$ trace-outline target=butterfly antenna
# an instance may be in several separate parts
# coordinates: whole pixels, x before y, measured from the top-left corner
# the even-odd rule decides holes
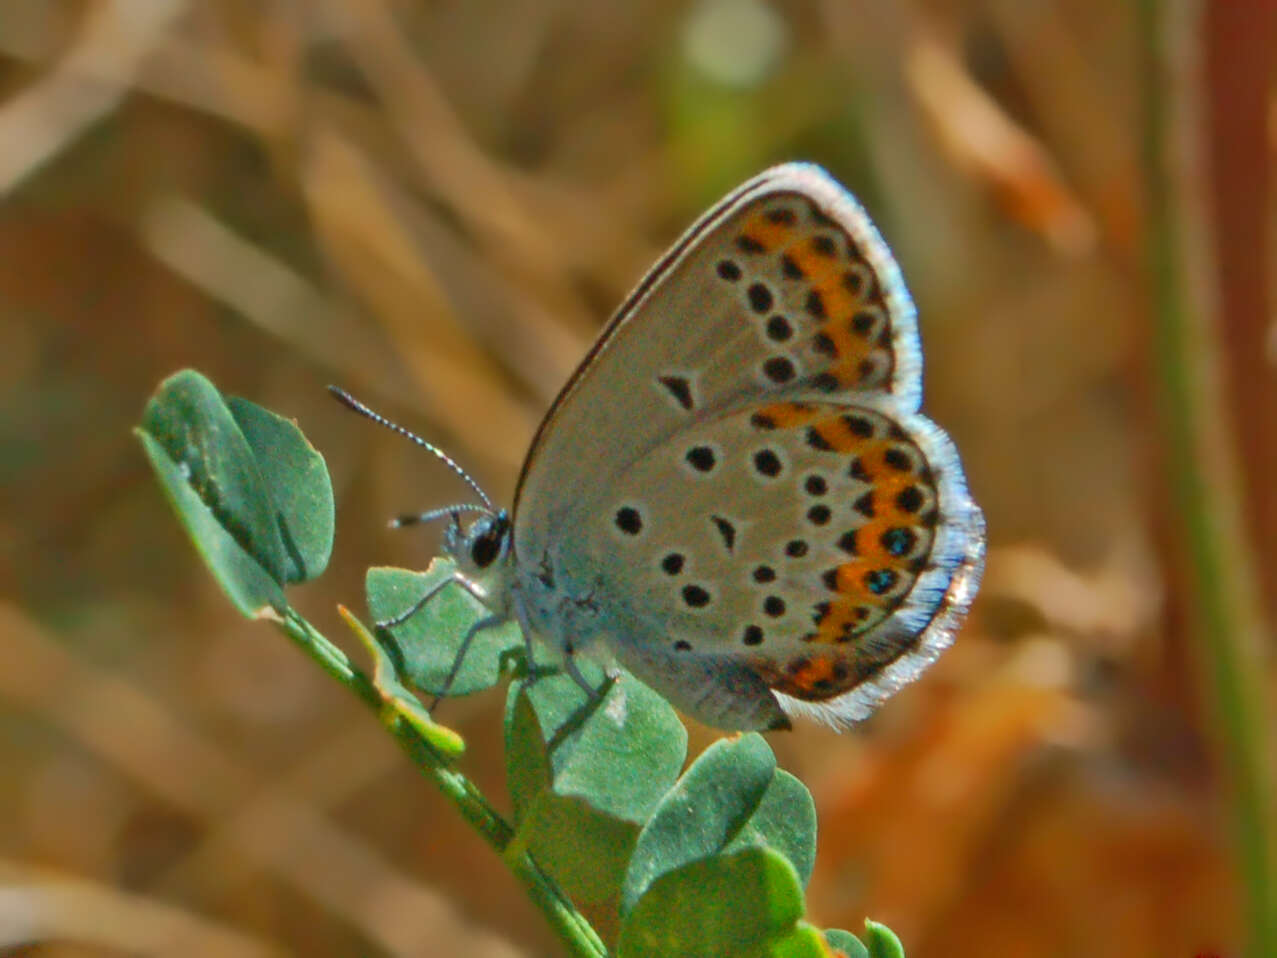
[[[418,514],[407,514],[396,517],[390,520],[390,526],[400,528],[412,525],[428,523],[437,519],[449,517],[462,512],[475,512],[490,514],[490,510],[482,506],[467,503],[437,508]]]
[[[483,502],[483,507],[471,505],[455,507],[445,510],[435,510],[440,514],[446,514],[460,508],[470,511],[495,512],[492,502],[477,483],[458,463],[436,446],[430,443],[403,427],[376,412],[339,387],[328,385],[328,391],[341,403],[357,413],[411,441],[431,453],[446,465],[470,487]],[[415,521],[425,521],[418,517],[401,517],[411,518]],[[437,517],[427,512],[424,516]]]

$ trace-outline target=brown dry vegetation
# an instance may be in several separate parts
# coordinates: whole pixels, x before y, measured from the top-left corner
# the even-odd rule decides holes
[[[327,459],[338,495],[338,542],[331,570],[295,600],[312,621],[341,636],[334,603],[358,605],[368,564],[425,565],[434,534],[385,532],[386,516],[458,500],[459,484],[437,463],[332,404],[322,386],[336,381],[450,450],[505,502],[537,421],[611,309],[677,232],[732,184],[781,158],[818,160],[864,200],[898,255],[922,315],[928,413],[955,436],[991,530],[987,584],[956,647],[862,730],[841,736],[808,726],[771,742],[817,797],[821,833],[809,915],[818,925],[857,928],[866,914],[895,928],[914,957],[1235,955],[1246,937],[1246,896],[1235,860],[1237,756],[1217,730],[1219,642],[1237,642],[1243,674],[1272,690],[1264,633],[1202,637],[1199,549],[1175,483],[1182,473],[1151,272],[1148,159],[1140,159],[1149,95],[1165,96],[1175,119],[1172,192],[1184,202],[1190,314],[1217,348],[1196,355],[1223,389],[1189,395],[1208,462],[1207,508],[1243,517],[1245,535],[1225,538],[1231,579],[1251,576],[1271,615],[1277,575],[1277,342],[1269,326],[1272,146],[1265,133],[1277,33],[1273,3],[1219,4],[1193,24],[1171,9],[1163,82],[1150,92],[1140,65],[1148,27],[1132,5],[1101,0],[772,3],[757,55],[740,30],[751,4],[219,0],[6,0],[0,8],[0,386],[4,398],[0,527],[0,950],[17,954],[555,954],[554,941],[513,880],[351,699],[270,630],[238,619],[185,541],[129,432],[154,384],[178,367],[197,366],[222,388],[294,417]],[[491,795],[502,795],[499,693],[446,703],[440,716],[470,740],[466,768]],[[723,47],[742,77],[716,73]]]

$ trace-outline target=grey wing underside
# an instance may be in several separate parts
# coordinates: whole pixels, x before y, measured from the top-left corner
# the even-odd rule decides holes
[[[772,728],[786,724],[785,712],[813,711],[838,723],[863,717],[882,696],[917,672],[947,644],[977,583],[983,555],[983,521],[967,494],[953,447],[943,432],[917,413],[921,395],[921,357],[914,308],[892,257],[868,218],[847,192],[816,167],[793,163],[768,171],[741,187],[693,226],[632,294],[554,405],[533,444],[515,500],[515,552],[521,565],[549,564],[582,589],[595,581],[613,634],[608,644],[616,658],[686,712],[720,728]],[[819,404],[832,414],[864,408],[877,429],[903,431],[919,467],[935,472],[925,485],[935,515],[914,555],[930,566],[901,575],[887,604],[850,632],[842,602],[822,623],[822,637],[853,632],[863,653],[856,662],[877,672],[857,677],[840,664],[834,688],[811,688],[815,673],[792,670],[805,661],[796,611],[784,630],[768,618],[765,641],[745,648],[738,630],[756,624],[755,593],[736,589],[715,623],[731,627],[699,632],[658,594],[673,583],[650,566],[680,543],[640,561],[617,546],[616,513],[630,499],[647,501],[677,539],[691,516],[721,542],[724,531],[713,519],[729,506],[741,540],[783,547],[804,517],[780,514],[771,499],[734,480],[693,493],[676,485],[697,473],[686,457],[700,431],[708,430],[706,443],[743,467],[760,439],[747,428],[749,411],[774,403]],[[786,579],[787,606],[808,616],[825,601],[821,576],[836,566],[827,542]],[[722,576],[741,575],[753,567],[739,556],[725,555],[716,570]],[[795,462],[811,453],[798,429],[781,444]],[[863,494],[844,475],[842,508]],[[849,660],[843,648],[829,662]],[[713,567],[708,550],[699,561]]]
[[[858,405],[810,401],[782,402],[730,412],[675,436],[636,465],[578,530],[584,543],[556,556],[563,579],[585,585],[596,581],[601,620],[609,624],[607,645],[620,662],[690,715],[721,728],[780,728],[782,714],[805,714],[838,726],[863,719],[886,697],[916,676],[950,644],[975,592],[983,566],[984,520],[967,492],[954,448],[944,433],[919,414],[902,415],[886,397],[865,396]],[[639,525],[617,523],[622,510],[633,510]]]
[[[921,400],[921,358],[915,310],[893,258],[866,214],[848,193],[817,166],[798,163],[774,167],[743,185],[691,227],[632,293],[554,403],[533,442],[515,498],[515,552],[537,557],[575,525],[577,510],[589,511],[591,491],[606,489],[651,449],[691,422],[749,400],[811,386],[827,398],[872,391],[889,393],[903,412],[916,412]],[[787,340],[774,340],[768,326],[780,317],[793,331]],[[734,280],[720,274],[726,262],[741,272]],[[793,216],[793,225],[770,222],[768,216]],[[799,278],[784,269],[804,266],[810,274]],[[771,301],[761,308],[759,285]],[[818,301],[824,316],[812,315]]]

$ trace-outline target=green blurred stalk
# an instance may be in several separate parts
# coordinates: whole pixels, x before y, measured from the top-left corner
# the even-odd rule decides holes
[[[381,723],[421,771],[436,784],[470,826],[498,853],[525,890],[533,904],[541,911],[569,954],[583,958],[606,958],[607,949],[597,933],[552,879],[517,842],[515,829],[500,815],[476,786],[410,724],[383,708],[381,695],[365,674],[354,668],[342,652],[300,615],[289,609],[276,623],[281,630],[333,677],[373,710]]]
[[[1170,483],[1193,586],[1194,631],[1216,729],[1216,759],[1228,782],[1235,850],[1247,900],[1247,953],[1258,958],[1277,956],[1277,884],[1272,771],[1265,694],[1267,635],[1241,504],[1245,502],[1226,398],[1221,387],[1221,351],[1217,336],[1218,317],[1209,293],[1214,277],[1201,198],[1202,183],[1194,168],[1200,156],[1186,156],[1206,131],[1196,108],[1201,98],[1195,57],[1200,55],[1201,7],[1190,0],[1140,0],[1137,4],[1141,59],[1143,121],[1141,150],[1147,207],[1147,263],[1153,308],[1154,359]]]

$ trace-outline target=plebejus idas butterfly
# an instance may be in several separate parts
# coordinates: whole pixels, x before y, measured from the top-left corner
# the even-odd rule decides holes
[[[862,719],[949,647],[979,585],[985,546],[984,518],[969,494],[953,442],[920,412],[922,360],[915,309],[889,250],[859,204],[821,168],[804,163],[771,168],[738,188],[694,224],[633,291],[559,395],[533,439],[517,488],[512,514],[497,509],[459,466],[423,441],[469,483],[483,502],[429,511],[418,519],[449,517],[443,550],[457,562],[454,579],[490,611],[466,637],[514,618],[526,637],[548,645],[586,688],[574,658],[583,654],[622,666],[690,716],[722,729],[787,729],[790,715],[807,715],[840,726]]]

